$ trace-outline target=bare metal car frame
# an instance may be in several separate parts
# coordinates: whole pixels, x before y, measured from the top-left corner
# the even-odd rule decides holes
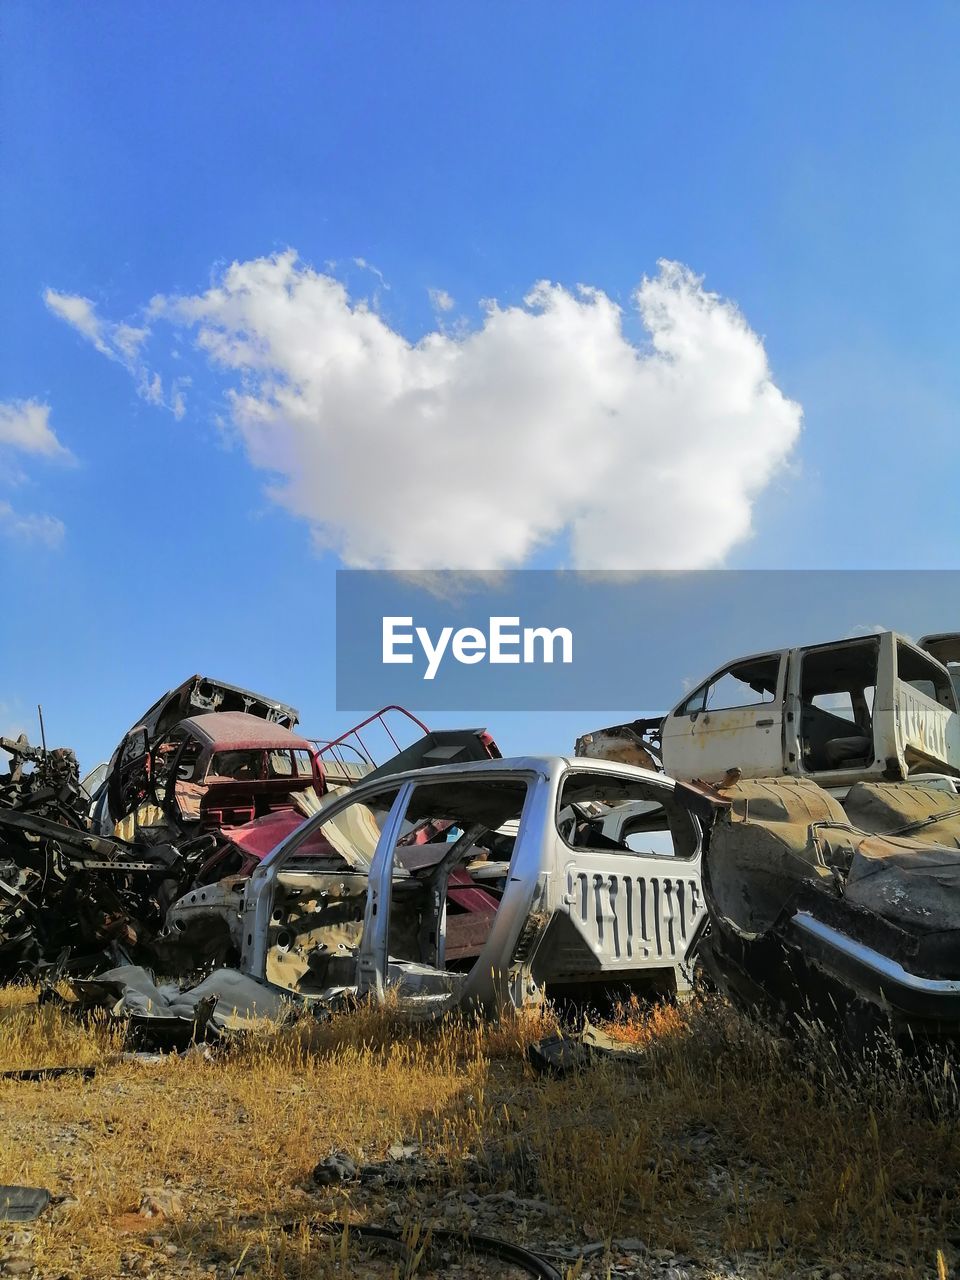
[[[360,784],[345,795],[328,797],[319,811],[261,862],[243,889],[241,970],[253,980],[277,988],[269,977],[271,953],[276,951],[287,895],[308,899],[310,910],[323,913],[325,892],[349,894],[351,876],[362,917],[356,944],[343,956],[341,989],[383,1001],[389,992],[408,1009],[432,1013],[460,1006],[486,1012],[538,1002],[545,993],[577,986],[630,988],[673,977],[690,957],[706,919],[700,884],[701,829],[695,817],[673,801],[674,781],[654,772],[609,762],[555,757],[520,757],[417,770]],[[419,788],[491,786],[520,783],[526,788],[500,904],[478,957],[466,973],[444,968],[446,885],[459,846],[453,842],[437,864],[420,873],[426,919],[417,936],[433,941],[418,955],[391,955],[391,917],[396,909],[398,886],[411,877],[397,861],[406,815]],[[651,802],[651,822],[659,822],[659,806],[677,853],[643,852],[616,846],[610,835],[594,835],[598,847],[574,847],[561,831],[559,805],[569,786],[571,795],[637,794],[631,813]],[[322,827],[344,817],[351,805],[358,814],[376,807],[384,814],[372,858],[357,852],[350,868],[318,873],[297,862],[299,848]],[[290,995],[329,998],[333,989],[306,993],[293,984]],[[612,831],[615,807],[591,831]]]

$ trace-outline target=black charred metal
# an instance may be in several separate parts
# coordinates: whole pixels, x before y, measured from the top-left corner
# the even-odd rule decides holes
[[[89,801],[80,784],[76,757],[71,749],[32,747],[23,734],[19,739],[0,738],[0,747],[11,757],[8,771],[0,776],[0,982],[22,977],[43,978],[61,972],[86,973],[139,956],[152,957],[152,941],[161,930],[166,909],[181,892],[212,847],[206,837],[181,846],[132,844],[94,834],[87,818]]]

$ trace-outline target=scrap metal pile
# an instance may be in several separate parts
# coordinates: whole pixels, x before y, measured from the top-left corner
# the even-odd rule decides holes
[[[43,976],[68,964],[73,971],[91,971],[119,955],[134,955],[145,950],[163,923],[163,906],[196,861],[188,843],[179,848],[162,841],[148,848],[95,834],[87,816],[89,800],[80,784],[76,758],[72,750],[33,748],[22,734],[18,740],[0,739],[0,747],[10,756],[9,772],[0,776],[0,982],[23,976]]]
[[[98,1003],[141,1023],[165,1024],[179,1040],[285,1009],[390,995],[414,1017],[432,1016],[455,1007],[490,1012],[556,998],[594,1004],[635,992],[666,995],[688,985],[695,961],[728,997],[787,1028],[827,1025],[843,1042],[866,1046],[881,1031],[905,1043],[960,1035],[960,636],[937,635],[918,644],[890,632],[742,658],[717,671],[660,720],[634,721],[582,736],[575,756],[503,758],[485,729],[432,731],[401,708],[385,708],[337,740],[320,742],[298,734],[295,707],[198,675],[159,699],[125,735],[87,795],[72,752],[0,740],[12,763],[0,780],[0,980],[70,976],[81,1003]],[[372,729],[386,729],[389,758],[377,761],[365,744]]]
[[[8,773],[0,773],[0,982],[101,973],[119,965],[145,965],[168,976],[198,973],[237,959],[238,893],[252,869],[326,797],[377,771],[378,766],[354,730],[331,742],[314,743],[293,732],[299,713],[287,705],[209,678],[195,675],[159,700],[124,736],[108,764],[95,771],[95,785],[82,786],[73,750],[31,746],[25,736],[0,741],[9,761]],[[497,749],[487,734],[473,730],[433,733],[399,708],[388,708],[368,720],[384,726],[397,754],[382,770],[443,759],[489,758]],[[386,722],[387,711],[397,712],[424,735],[403,751]],[[192,906],[199,902],[198,928],[188,929]],[[181,902],[176,929],[168,921],[170,909]]]

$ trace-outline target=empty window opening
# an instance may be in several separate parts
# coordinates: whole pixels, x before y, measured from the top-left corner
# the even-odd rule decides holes
[[[678,806],[670,788],[653,783],[584,771],[568,775],[561,790],[556,821],[561,836],[572,849],[591,849],[627,855],[651,855],[681,858],[693,857],[699,846],[697,828],[690,814]]]
[[[899,679],[923,695],[953,710],[955,705],[952,683],[949,675],[941,666],[919,651],[901,641],[897,641],[897,674]]]
[[[388,947],[391,962],[464,972],[471,968],[487,940],[503,895],[528,788],[527,780],[475,779],[418,784],[414,789],[404,816],[403,831],[395,850]]]
[[[874,753],[872,711],[877,675],[879,639],[871,639],[810,650],[801,657],[799,741],[804,768],[811,773],[861,767],[872,762]]]
[[[776,699],[780,664],[779,655],[750,659],[733,665],[694,692],[683,706],[681,714],[690,714],[756,706],[773,703]]]

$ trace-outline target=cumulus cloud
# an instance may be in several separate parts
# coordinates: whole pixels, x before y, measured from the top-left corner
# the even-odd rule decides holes
[[[629,339],[621,307],[599,289],[539,282],[518,305],[486,304],[479,326],[452,334],[434,331],[412,344],[366,301],[351,298],[341,282],[304,264],[291,252],[233,264],[203,294],[154,298],[148,313],[149,324],[169,323],[190,331],[201,354],[233,381],[227,392],[230,417],[253,465],[270,475],[269,493],[290,512],[308,522],[319,546],[333,548],[348,565],[417,570],[438,567],[493,569],[521,566],[545,545],[563,545],[578,568],[683,568],[719,565],[733,546],[750,534],[752,501],[784,464],[799,434],[802,413],[774,384],[762,342],[733,304],[705,289],[702,279],[680,264],[661,261],[657,275],[642,280],[632,299],[647,336],[642,344]]]
[[[149,403],[170,409],[179,420],[185,411],[182,387],[187,383],[182,379],[172,379],[167,393],[159,374],[150,370],[143,360],[142,350],[151,335],[149,327],[122,322],[116,323],[105,320],[98,313],[94,303],[86,297],[60,292],[48,287],[43,294],[44,303],[52,313],[70,325],[102,354],[124,366],[136,380],[138,394]]]
[[[50,405],[31,399],[0,402],[0,450],[4,447],[26,453],[66,461],[71,459],[72,455],[60,442],[50,425]]]

